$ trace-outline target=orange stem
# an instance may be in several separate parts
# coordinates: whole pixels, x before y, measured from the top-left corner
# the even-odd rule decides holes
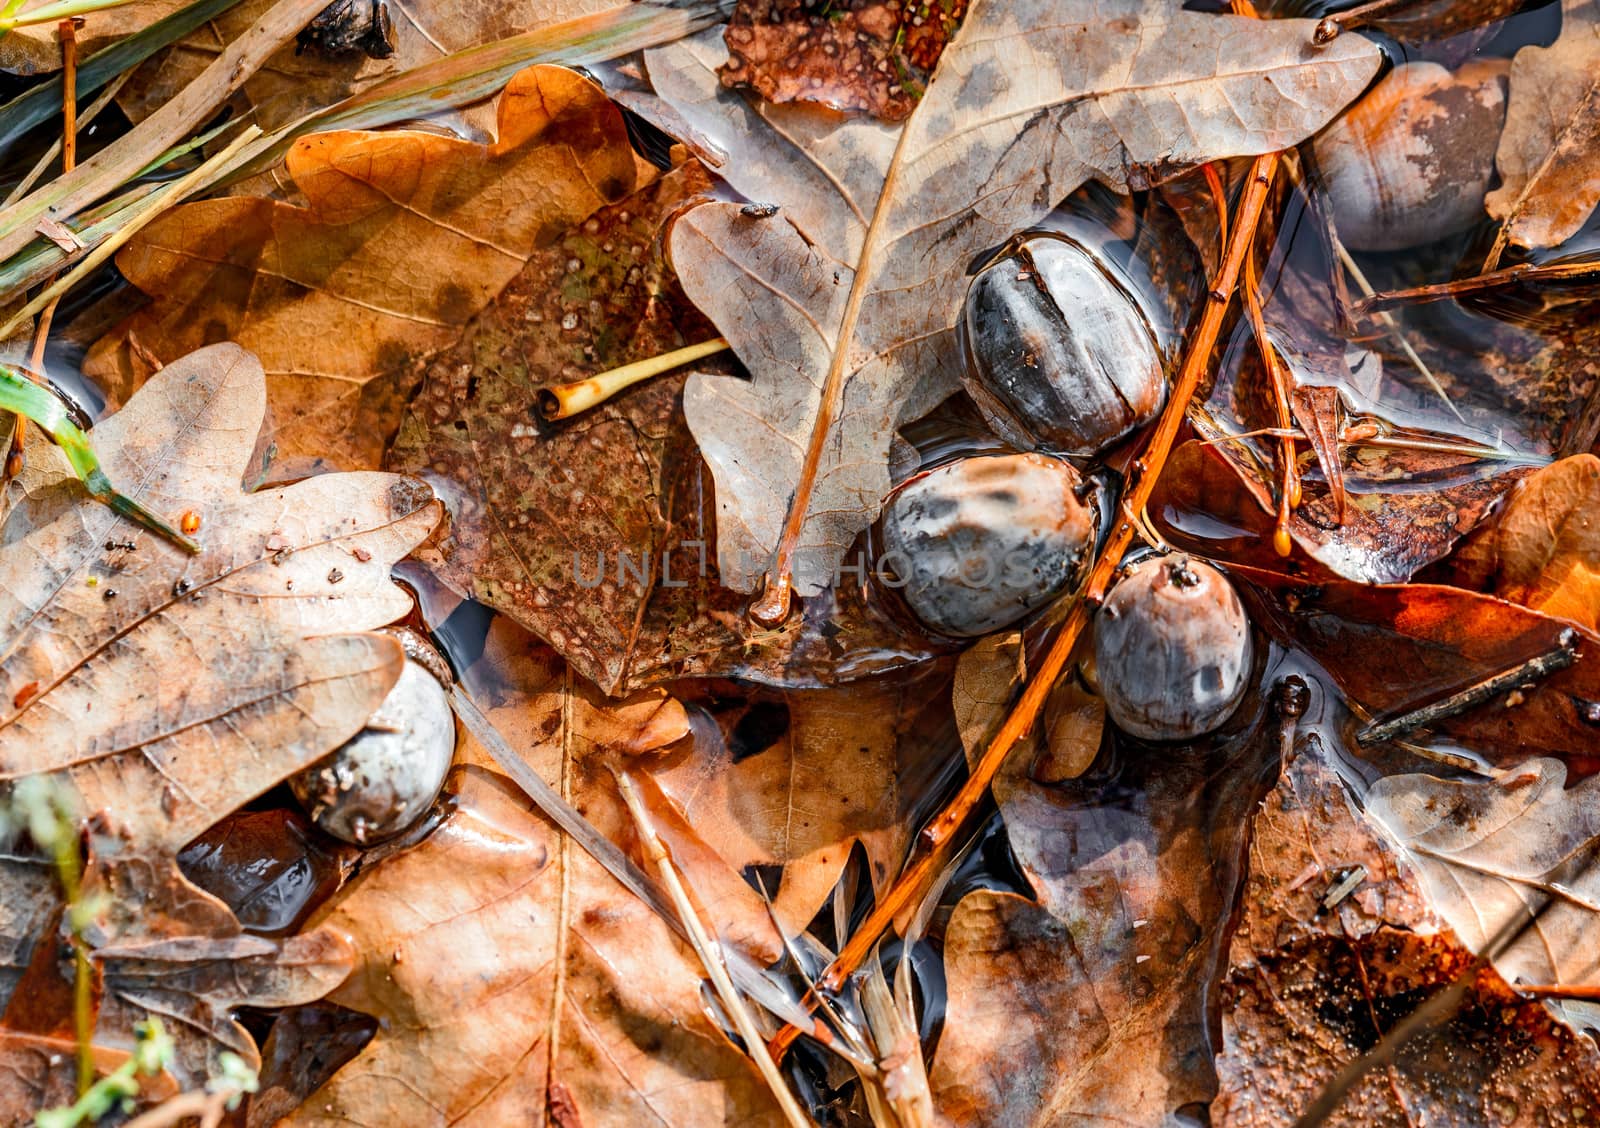
[[[1252,252],[1246,257],[1244,292],[1246,311],[1271,387],[1279,431],[1292,432],[1294,425],[1289,399],[1289,375],[1267,333],[1259,290],[1259,276],[1255,257]],[[1274,534],[1274,547],[1280,557],[1287,557],[1292,548],[1289,526],[1290,515],[1300,502],[1300,484],[1296,470],[1295,441],[1291,433],[1281,436],[1281,475],[1278,510]]]
[[[1090,617],[1090,604],[1097,592],[1103,592],[1134,537],[1135,523],[1125,515],[1116,525],[1084,585],[1085,597],[1075,603],[1037,669],[1033,671],[1020,697],[954,797],[923,830],[909,864],[818,980],[819,989],[837,992],[874,949],[896,918],[919,899],[942,864],[944,851],[965,827],[1010,751],[1031,730]],[[1125,514],[1142,512],[1149,500],[1184,420],[1188,405],[1209,368],[1211,356],[1278,167],[1279,154],[1273,153],[1255,159],[1219,272],[1198,326],[1190,338],[1169,400],[1140,457],[1130,467]],[[770,1043],[774,1053],[783,1052],[800,1032],[788,1025]]]

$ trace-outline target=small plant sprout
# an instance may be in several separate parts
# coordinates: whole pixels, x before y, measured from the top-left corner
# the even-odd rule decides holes
[[[50,436],[64,453],[73,471],[91,495],[119,514],[166,538],[188,553],[199,553],[199,545],[166,520],[132,498],[116,490],[104,472],[85,432],[72,420],[70,410],[62,397],[48,386],[32,382],[24,374],[9,366],[0,365],[0,410],[10,411],[29,420]]]
[[[139,1093],[139,1076],[154,1077],[164,1071],[172,1061],[174,1045],[158,1018],[153,1016],[135,1025],[136,1045],[130,1057],[113,1071],[92,1086],[70,1107],[41,1110],[34,1119],[34,1128],[77,1128],[81,1125],[93,1124],[114,1111],[125,1113],[131,1110],[132,1099]]]

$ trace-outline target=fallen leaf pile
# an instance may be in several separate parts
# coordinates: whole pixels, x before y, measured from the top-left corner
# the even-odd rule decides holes
[[[0,262],[0,308],[36,312],[7,343],[0,405],[28,368],[98,417],[88,433],[111,481],[199,542],[192,556],[97,501],[35,426],[0,486],[0,1121],[24,1123],[126,1065],[151,1016],[174,1038],[172,1058],[117,1115],[184,1116],[229,1076],[259,1083],[229,1123],[251,1125],[1077,1126],[1566,1125],[1600,1118],[1600,796],[1600,341],[1592,217],[1600,194],[1600,1],[1410,0],[1324,12],[1299,3],[1174,4],[1168,0],[726,0],[647,9],[613,0],[339,0],[204,117],[279,126],[405,75],[441,112],[388,130],[304,132],[277,166],[166,206],[47,312],[32,260]],[[1149,330],[1169,391],[1162,419],[1071,463],[1093,581],[978,639],[939,636],[901,594],[884,507],[955,460],[1006,453],[970,380],[980,330],[957,326],[972,276],[1003,279],[1092,346],[1097,326],[1020,247],[1022,235],[1071,239]],[[1474,66],[1507,112],[1466,225],[1382,252],[1341,243],[1324,133],[1404,59],[1438,70]],[[1216,565],[1251,626],[1238,704],[1206,734],[1161,742],[1134,736],[1110,616],[1140,624],[1133,564],[1172,551]],[[392,782],[390,767],[339,770],[375,746],[411,756],[416,732],[378,708],[420,664],[436,675],[459,724],[442,791],[413,824],[364,847],[336,840],[296,800],[303,768],[351,790]],[[293,8],[242,0],[137,67],[81,146],[140,142],[229,45]],[[1198,611],[1142,645],[1175,709],[1216,690]],[[0,34],[0,63],[18,90],[61,60],[56,28]],[[79,38],[89,54],[185,7],[159,0],[88,13]],[[997,488],[925,504],[959,538],[1017,498]],[[547,410],[562,385],[616,380],[631,379],[564,419]],[[57,166],[46,159],[18,214],[47,214]],[[216,147],[196,140],[134,186],[192,168]],[[54,119],[18,138],[28,166],[60,137]],[[1426,184],[1444,157],[1413,145],[1402,156]],[[457,106],[544,44],[494,98]],[[1163,599],[1201,598],[1176,567]]]

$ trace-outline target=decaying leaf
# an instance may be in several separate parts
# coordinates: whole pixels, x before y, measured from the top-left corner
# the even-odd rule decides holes
[[[745,599],[721,587],[713,547],[716,538],[710,480],[679,410],[682,376],[660,377],[556,427],[539,424],[539,390],[712,337],[716,332],[688,303],[663,259],[657,234],[666,218],[709,185],[698,165],[689,164],[599,212],[542,251],[467,326],[460,341],[431,362],[389,454],[387,465],[444,484],[453,500],[450,531],[423,556],[444,582],[512,616],[554,646],[576,669],[609,692],[675,677],[723,675],[795,687],[824,684],[923,659],[938,650],[850,584],[775,631],[757,629],[743,613]]]
[[[658,1122],[675,1125],[774,1124],[779,1114],[750,1063],[707,1018],[698,993],[702,972],[693,955],[646,906],[530,807],[525,797],[493,770],[486,755],[470,742],[450,783],[451,813],[427,840],[358,876],[315,919],[350,932],[361,954],[359,967],[330,1000],[380,1019],[378,1032],[364,1050],[307,1099],[287,1122],[295,1125],[386,1121],[396,1124],[578,1124]],[[542,649],[498,627],[479,662],[463,676],[494,722],[545,778],[604,831],[624,842],[626,817],[598,748],[574,708],[581,699],[570,676]],[[692,887],[698,871],[680,857]]]
[[[720,571],[725,584],[748,592],[768,573],[807,597],[831,585],[840,556],[876,514],[889,485],[887,455],[895,428],[949,394],[959,363],[952,329],[967,267],[975,256],[1038,218],[1091,177],[1119,189],[1148,181],[1160,169],[1228,155],[1265,152],[1296,143],[1322,125],[1365,85],[1378,64],[1376,48],[1354,36],[1313,48],[1309,21],[1262,21],[1183,10],[1161,1],[1111,0],[1064,12],[1058,3],[1025,1],[974,5],[903,132],[860,120],[827,120],[794,107],[753,108],[716,84],[717,49],[706,40],[646,53],[656,92],[709,141],[735,156],[723,165],[730,183],[753,200],[782,206],[778,214],[749,214],[737,203],[703,204],[677,221],[669,238],[673,262],[688,295],[713,318],[755,377],[752,383],[697,376],[686,386],[684,411],[717,480]]]
[[[1433,884],[1417,874],[1347,790],[1332,751],[1315,735],[1303,739],[1253,822],[1247,883],[1220,990],[1222,1044],[1217,1062],[1220,1090],[1209,1111],[1218,1128],[1263,1128],[1292,1125],[1340,1074],[1428,999],[1466,975],[1468,984],[1460,1005],[1406,1043],[1390,1066],[1371,1069],[1343,1095],[1327,1125],[1408,1128],[1417,1124],[1533,1125],[1554,1108],[1580,1122],[1600,1111],[1594,1044],[1553,1022],[1537,1001],[1517,996],[1491,968],[1474,969],[1470,952],[1429,912]],[[1398,777],[1392,795],[1409,791]]]
[[[806,0],[741,0],[730,19],[724,36],[732,59],[719,73],[728,87],[748,86],[769,103],[803,101],[821,103],[841,111],[865,111],[885,120],[900,121],[910,114],[924,90],[927,78],[966,8],[966,0],[917,0],[905,4],[881,0],[842,0],[821,9]]]
[[[1556,247],[1578,231],[1600,200],[1600,5],[1593,0],[1563,0],[1561,36],[1548,47],[1531,45],[1520,48],[1511,65],[1507,118],[1495,160],[1502,184],[1486,197],[1489,214],[1503,221],[1509,242],[1524,248]]]
[[[1551,616],[1568,619],[1592,631],[1600,631],[1600,458],[1584,453],[1547,466],[1520,483],[1494,522],[1471,536],[1450,559],[1447,574],[1452,581],[1470,589],[1485,591]]]
[[[1473,952],[1482,954],[1507,923],[1529,921],[1528,931],[1492,959],[1507,982],[1582,989],[1600,986],[1600,956],[1591,940],[1600,912],[1600,807],[1595,798],[1600,780],[1593,776],[1566,788],[1567,768],[1558,761],[1538,758],[1489,780],[1448,780],[1415,774],[1379,778],[1366,797],[1369,814],[1392,833],[1420,875],[1431,906]],[[1551,999],[1550,1007],[1578,1030],[1600,1026],[1600,1004]]]
[[[929,1073],[936,1106],[952,1123],[1006,1125],[1091,1124],[1113,1119],[1143,1124],[1166,1123],[1187,1105],[1208,1101],[1216,1090],[1205,998],[1183,985],[1206,981],[1215,972],[1240,874],[1244,819],[1261,792],[1276,744],[1272,739],[1240,742],[1210,757],[1195,750],[1132,750],[1105,772],[1062,783],[1041,783],[1030,777],[1024,748],[1005,765],[994,786],[1014,854],[1038,899],[1037,906],[1013,894],[985,891],[968,894],[957,906],[944,941],[948,1000],[944,1030]],[[980,715],[1006,699],[999,682],[974,671],[957,700],[965,737],[981,731]]]
[[[285,459],[279,474],[303,473],[310,466],[375,467],[415,381],[410,364],[455,341],[465,324],[521,270],[528,256],[601,206],[631,193],[640,177],[620,113],[594,83],[565,68],[537,65],[514,76],[499,101],[499,138],[490,146],[420,131],[316,133],[297,142],[286,161],[307,205],[252,197],[219,198],[180,206],[152,223],[117,257],[120,270],[152,298],[150,305],[96,344],[85,368],[122,396],[148,374],[148,356],[167,362],[212,340],[231,339],[257,352],[269,375],[271,438]]]
[[[107,985],[100,1026],[105,1045],[127,1045],[131,1021],[148,1009],[176,1018],[186,1067],[199,1069],[198,1055],[224,1047],[253,1059],[254,1043],[228,1012],[234,1004],[303,1002],[330,988],[348,970],[342,937],[322,931],[280,942],[245,938],[231,912],[177,874],[174,858],[182,846],[227,813],[337,746],[365,723],[398,677],[404,658],[398,642],[368,631],[404,615],[411,599],[389,579],[389,566],[424,537],[439,515],[425,487],[389,474],[336,475],[247,495],[240,490],[264,411],[265,388],[259,364],[236,345],[220,345],[191,354],[166,368],[91,434],[108,472],[155,512],[198,517],[202,552],[193,557],[86,497],[54,448],[38,447],[15,490],[22,495],[0,532],[0,618],[4,633],[0,779],[52,773],[76,794],[79,810],[96,817],[90,887],[116,892],[91,934]],[[10,958],[25,962],[54,892],[4,928]],[[38,869],[6,872],[37,883]],[[215,1040],[209,1048],[191,1043],[197,1033]]]

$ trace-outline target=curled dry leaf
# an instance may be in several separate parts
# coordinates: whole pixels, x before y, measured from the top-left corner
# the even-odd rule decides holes
[[[359,875],[314,919],[350,932],[361,954],[357,970],[330,1000],[381,1020],[373,1040],[286,1119],[292,1125],[387,1121],[396,1124],[577,1124],[658,1122],[681,1126],[778,1123],[778,1113],[752,1065],[707,1018],[699,993],[702,972],[694,956],[647,907],[536,811],[470,741],[451,783],[450,814],[428,839]],[[484,655],[462,677],[497,726],[547,780],[607,835],[626,842],[628,821],[599,748],[590,742],[583,695],[558,660],[501,624],[492,629]],[[695,893],[704,896],[700,867],[673,850]],[[623,720],[615,714],[598,728],[614,739]],[[656,709],[643,720],[663,737]]]
[[[465,324],[519,272],[530,254],[603,205],[632,192],[640,175],[620,112],[594,83],[565,68],[537,65],[515,75],[499,101],[499,138],[490,146],[421,131],[316,133],[297,142],[287,158],[288,171],[307,201],[305,206],[256,197],[219,198],[183,205],[155,220],[117,256],[123,274],[152,298],[149,306],[95,344],[84,369],[123,396],[149,374],[148,356],[166,362],[213,340],[231,339],[257,352],[268,373],[272,422],[269,436],[285,458],[284,477],[323,462],[346,468],[375,466],[414,385],[411,363],[455,342]]]
[[[769,103],[800,101],[821,103],[841,111],[864,111],[885,120],[901,121],[911,113],[925,89],[927,79],[966,8],[966,0],[944,0],[895,3],[888,0],[844,0],[821,9],[806,0],[741,0],[730,19],[724,36],[732,59],[718,73],[728,87],[748,86]]]
[[[948,999],[944,1030],[929,1073],[936,1105],[952,1123],[1007,1125],[1094,1124],[1110,1118],[1149,1125],[1169,1121],[1183,1106],[1210,1100],[1215,1088],[1206,1000],[1184,986],[1205,981],[1216,971],[1240,874],[1244,821],[1260,793],[1276,750],[1274,732],[1209,757],[1189,750],[1132,751],[1106,772],[1063,783],[1043,784],[1027,775],[1031,749],[1008,761],[994,785],[1014,855],[1037,896],[1037,905],[1007,892],[980,891],[959,901],[944,940]],[[971,667],[955,700],[964,738],[985,731],[984,715],[1004,710],[1006,673],[1015,668],[1001,641],[984,663]]]
[[[169,365],[91,434],[108,473],[156,513],[199,517],[202,552],[192,557],[85,496],[53,447],[35,449],[0,537],[0,628],[4,634],[0,778],[53,774],[76,795],[79,810],[95,816],[94,852],[87,887],[115,892],[90,934],[106,979],[100,1040],[121,1045],[142,1008],[175,1017],[183,1066],[192,1073],[221,1047],[255,1059],[255,1044],[228,1011],[241,1003],[273,1005],[315,998],[343,977],[349,958],[341,936],[323,931],[278,942],[245,938],[233,913],[177,874],[177,850],[227,813],[332,749],[362,726],[397,679],[405,657],[392,638],[364,633],[404,615],[411,599],[389,579],[389,566],[428,534],[439,511],[425,487],[389,474],[334,475],[250,495],[240,491],[264,412],[265,388],[260,366],[238,346],[218,344]],[[44,897],[4,927],[11,967],[26,961],[54,897]],[[37,883],[39,873],[7,865],[7,876]]]
[[[1555,1023],[1536,1001],[1518,997],[1490,967],[1474,968],[1471,953],[1429,910],[1440,906],[1433,882],[1419,876],[1376,822],[1363,813],[1344,783],[1337,761],[1318,736],[1303,738],[1252,823],[1249,874],[1220,992],[1222,1046],[1216,1063],[1221,1088],[1209,1111],[1217,1128],[1260,1128],[1293,1124],[1346,1067],[1431,997],[1466,976],[1461,1004],[1405,1044],[1390,1066],[1371,1069],[1344,1094],[1327,1125],[1408,1127],[1419,1123],[1525,1125],[1557,1107],[1578,1121],[1600,1113],[1599,1057],[1592,1042]],[[1331,907],[1329,896],[1354,873],[1361,880]],[[1412,776],[1380,781],[1399,797]]]
[[[752,383],[694,376],[685,389],[685,414],[716,478],[721,578],[737,590],[752,591],[767,574],[810,597],[832,584],[840,557],[877,512],[889,487],[888,452],[897,423],[914,418],[951,391],[959,363],[953,329],[969,263],[1093,178],[1118,189],[1147,180],[1158,168],[1283,148],[1314,132],[1361,90],[1379,65],[1376,48],[1353,35],[1313,48],[1310,21],[1262,21],[1183,10],[1159,0],[1111,0],[1069,10],[1047,0],[976,4],[947,48],[928,90],[902,131],[859,120],[828,120],[788,105],[755,109],[719,87],[713,69],[721,55],[707,39],[646,53],[651,82],[683,122],[733,156],[722,166],[730,184],[754,200],[781,205],[778,214],[750,215],[737,203],[703,204],[677,221],[670,237],[671,258],[687,293],[717,324],[755,377]]]
[[[663,257],[658,236],[665,219],[710,186],[698,164],[687,164],[576,226],[548,248],[534,252],[521,272],[467,325],[459,342],[431,361],[388,456],[388,466],[424,476],[447,491],[453,502],[449,533],[424,551],[424,559],[446,583],[507,614],[548,641],[581,673],[609,692],[680,676],[728,675],[795,687],[830,683],[927,657],[934,649],[851,585],[776,630],[759,630],[742,613],[746,600],[722,587],[712,548],[716,536],[709,478],[679,408],[683,376],[663,376],[556,426],[538,424],[540,389],[716,336],[715,329],[688,303]]]
[[[1444,574],[1459,586],[1484,591],[1549,615],[1575,622],[1591,631],[1600,631],[1600,458],[1584,453],[1547,466],[1521,482],[1493,523],[1475,532],[1450,559]]]
[[[1561,36],[1550,46],[1527,45],[1518,51],[1511,65],[1507,118],[1495,160],[1502,184],[1485,198],[1489,213],[1504,223],[1508,241],[1524,248],[1546,248],[1562,244],[1580,229],[1600,200],[1600,4],[1593,0],[1563,0]]]
[[[1367,797],[1368,813],[1390,831],[1420,875],[1431,906],[1473,952],[1483,954],[1494,937],[1511,922],[1529,921],[1527,932],[1492,958],[1495,968],[1508,982],[1582,989],[1600,987],[1600,958],[1591,939],[1600,914],[1600,804],[1595,799],[1600,780],[1592,776],[1567,789],[1567,768],[1557,760],[1535,759],[1492,780],[1447,780],[1419,774],[1387,776],[1374,783]],[[1600,1026],[1600,1003],[1551,999],[1550,1008],[1578,1030]]]

